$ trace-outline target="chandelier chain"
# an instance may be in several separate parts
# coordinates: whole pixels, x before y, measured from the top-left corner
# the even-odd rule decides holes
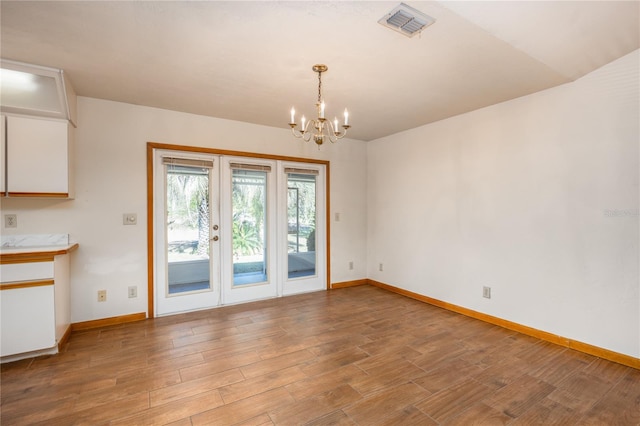
[[[321,98],[322,96],[321,87],[322,83],[321,78],[322,71],[318,71],[318,81],[319,79],[318,88],[318,102],[319,104],[322,100]]]

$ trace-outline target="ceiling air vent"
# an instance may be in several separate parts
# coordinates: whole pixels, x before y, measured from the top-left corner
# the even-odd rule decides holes
[[[403,3],[400,4],[383,17],[378,22],[382,25],[401,33],[408,37],[412,37],[418,34],[427,27],[435,22],[435,19],[415,9],[410,7]]]

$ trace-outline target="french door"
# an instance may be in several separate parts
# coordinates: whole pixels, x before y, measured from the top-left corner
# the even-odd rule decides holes
[[[276,194],[276,165],[274,161],[234,157],[222,157],[220,160],[223,173],[221,192],[223,200],[222,219],[225,225],[221,243],[224,247],[221,258],[223,273],[221,301],[224,305],[278,296],[276,273],[277,268]]]
[[[325,182],[324,167],[297,163],[279,162],[279,174],[281,181],[278,187],[280,193],[278,198],[280,203],[279,208],[280,230],[279,235],[287,239],[279,244],[281,250],[279,257],[281,294],[286,295],[318,290],[325,288],[326,278],[326,233]]]
[[[326,288],[326,266],[324,165],[279,161],[261,158],[217,155],[156,149],[154,153],[153,185],[154,255],[154,314],[158,316],[317,290]]]
[[[156,151],[154,161],[154,269],[155,275],[154,291],[155,311],[157,315],[201,309],[220,304],[219,282],[220,276],[220,263],[212,260],[220,257],[219,232],[219,167],[216,167],[216,158],[208,155],[184,154]]]

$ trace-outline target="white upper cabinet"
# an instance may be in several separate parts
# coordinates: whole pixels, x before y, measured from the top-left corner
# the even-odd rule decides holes
[[[67,120],[42,119],[18,116],[6,116],[6,157],[5,161],[6,169],[6,194],[11,197],[40,197],[73,198],[72,161],[74,128]]]
[[[77,99],[74,89],[63,70],[48,67],[1,59],[0,64],[0,92],[2,100],[0,104],[0,109],[3,113],[65,119],[71,121],[74,126],[76,125]]]
[[[3,197],[6,192],[6,186],[5,182],[6,172],[6,160],[5,156],[6,152],[6,134],[5,130],[6,120],[4,115],[0,115],[0,193]]]
[[[2,122],[2,146],[0,146],[0,195],[12,197],[40,197],[73,198],[72,162],[74,130],[76,125],[77,101],[75,92],[65,73],[61,70],[42,66],[0,59],[0,110],[4,115],[0,117]]]

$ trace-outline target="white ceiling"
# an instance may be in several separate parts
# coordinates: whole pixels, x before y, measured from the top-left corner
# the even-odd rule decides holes
[[[322,76],[328,117],[339,116],[345,107],[349,108],[351,125],[350,138],[370,140],[575,80],[585,74],[640,47],[640,1],[539,1],[469,2],[405,1],[408,5],[437,19],[420,37],[408,38],[376,23],[400,1],[264,2],[226,1],[134,1],[0,1],[1,58],[64,69],[79,95],[125,102],[286,128],[291,106],[312,117],[317,93],[317,75],[310,69],[314,63],[325,63],[330,70]]]

